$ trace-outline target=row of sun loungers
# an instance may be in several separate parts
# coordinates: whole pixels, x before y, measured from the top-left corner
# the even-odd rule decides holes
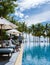
[[[11,53],[12,56],[12,54],[15,50],[18,45],[18,44],[15,43],[17,42],[13,40],[13,44],[11,41],[11,44],[9,40],[7,41],[8,40],[4,40],[3,47],[0,47],[0,55],[8,54],[8,57]]]

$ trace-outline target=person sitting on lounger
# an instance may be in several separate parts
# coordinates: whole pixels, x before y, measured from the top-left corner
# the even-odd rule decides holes
[[[13,44],[12,43],[12,37],[10,35],[9,42],[9,46],[14,47],[16,46]]]

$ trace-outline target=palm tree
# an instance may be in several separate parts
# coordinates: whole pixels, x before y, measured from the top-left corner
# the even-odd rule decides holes
[[[40,44],[40,37],[42,34],[43,29],[43,25],[39,23],[35,25],[35,36],[38,36],[39,38],[39,46]]]
[[[25,22],[19,22],[18,26],[17,30],[18,28],[18,31],[22,32],[22,36],[25,35],[23,34],[27,32],[27,24],[26,26]],[[28,35],[26,35],[26,36],[27,36]],[[23,42],[24,42],[24,41],[23,40]]]
[[[0,3],[0,18],[1,16],[6,18],[8,15],[15,12],[14,8],[17,7],[17,4],[13,3],[17,1],[16,0],[1,0]]]
[[[21,25],[22,33],[28,32],[27,31],[26,27],[27,29],[27,27],[24,21],[23,23],[22,21]]]
[[[50,24],[48,24],[47,36],[49,37],[49,44],[50,42]]]
[[[28,35],[29,37],[29,49],[30,47],[30,37],[31,29],[30,25],[27,29],[27,33],[30,35]]]
[[[30,43],[30,38],[31,28],[29,25],[28,30],[29,37],[29,41]]]
[[[33,23],[31,26],[31,30],[33,37],[33,43],[34,41],[34,34],[35,30],[34,32],[35,28],[35,25]]]
[[[48,22],[45,26],[44,31],[46,31],[46,32],[47,36],[46,34],[47,38],[47,43],[48,41]]]
[[[27,37],[28,29],[27,25],[25,25],[25,30],[26,36],[26,40],[27,42]]]

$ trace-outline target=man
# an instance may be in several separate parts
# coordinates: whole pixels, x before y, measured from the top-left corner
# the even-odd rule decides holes
[[[22,37],[20,33],[18,37],[19,43],[20,47],[22,42]]]

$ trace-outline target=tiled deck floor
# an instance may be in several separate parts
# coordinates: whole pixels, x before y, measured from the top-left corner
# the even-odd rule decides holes
[[[16,53],[13,53],[11,57],[7,56],[0,56],[0,65],[14,65],[15,62],[19,52],[14,52]]]
[[[10,57],[6,56],[0,56],[0,65],[5,65],[5,63],[7,63],[9,61]]]
[[[22,44],[21,47],[19,54],[16,60],[15,65],[22,65],[22,60],[23,52],[24,44]]]
[[[3,56],[0,56],[0,65],[18,65],[16,64],[20,65],[21,65],[22,61],[22,57],[23,49],[23,45],[22,43],[20,50],[20,51],[13,53],[11,57],[5,56],[1,57]],[[19,61],[21,62],[18,62]],[[21,64],[19,64],[19,63],[20,63]]]

